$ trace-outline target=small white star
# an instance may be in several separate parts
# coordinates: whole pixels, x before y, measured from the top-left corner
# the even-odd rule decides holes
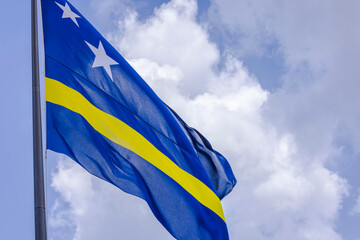
[[[69,18],[79,27],[78,23],[76,19],[77,18],[81,18],[81,17],[77,15],[77,14],[73,12],[67,3],[65,3],[65,6],[63,6],[60,4],[56,2],[55,2],[63,11],[62,19],[63,18]]]
[[[98,48],[97,48],[85,41],[85,42],[89,47],[95,55],[95,59],[92,66],[93,68],[96,67],[103,67],[113,82],[113,79],[111,70],[110,65],[117,65],[118,63],[106,54],[105,50],[101,42],[102,41],[99,41],[99,45]]]

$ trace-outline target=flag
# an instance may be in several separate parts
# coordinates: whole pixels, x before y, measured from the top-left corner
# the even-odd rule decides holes
[[[211,147],[210,143],[195,129],[189,126],[169,107],[160,99],[130,65],[68,1],[60,0],[41,0],[45,56],[46,119],[47,133],[47,149],[67,155],[92,174],[116,186],[126,192],[139,197],[145,200],[158,220],[177,239],[216,239],[229,239],[225,219],[220,200],[231,191],[236,184],[236,180],[226,159]]]

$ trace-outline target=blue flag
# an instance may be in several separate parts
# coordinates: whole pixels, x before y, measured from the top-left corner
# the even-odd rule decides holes
[[[126,61],[69,2],[62,0],[41,0],[45,50],[45,64],[47,149],[67,155],[92,174],[111,183],[126,192],[137,196],[145,200],[158,220],[177,239],[213,239],[220,240],[229,238],[220,200],[234,188],[236,180],[226,159],[211,147],[210,143],[196,130],[190,127],[170,108],[161,100]]]

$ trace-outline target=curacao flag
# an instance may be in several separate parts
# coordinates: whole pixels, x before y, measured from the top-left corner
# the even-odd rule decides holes
[[[226,159],[211,147],[210,143],[196,130],[190,127],[150,89],[146,83],[125,60],[83,16],[68,2],[63,0],[41,0],[45,56],[46,119],[47,131],[47,149],[67,155],[92,174],[116,186],[126,192],[137,196],[145,200],[158,220],[177,239],[199,239],[203,240],[212,239],[220,240],[229,238],[226,224],[220,200],[230,192],[236,184],[236,180]]]

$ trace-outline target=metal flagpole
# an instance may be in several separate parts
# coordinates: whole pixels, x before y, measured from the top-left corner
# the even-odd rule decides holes
[[[31,7],[32,22],[31,20],[32,36],[32,90],[33,112],[33,155],[34,187],[34,199],[35,221],[35,240],[46,240],[47,238],[46,222],[45,201],[44,178],[43,156],[42,139],[41,109],[40,92],[39,67],[39,58],[38,35],[37,1],[38,0],[32,0]]]

